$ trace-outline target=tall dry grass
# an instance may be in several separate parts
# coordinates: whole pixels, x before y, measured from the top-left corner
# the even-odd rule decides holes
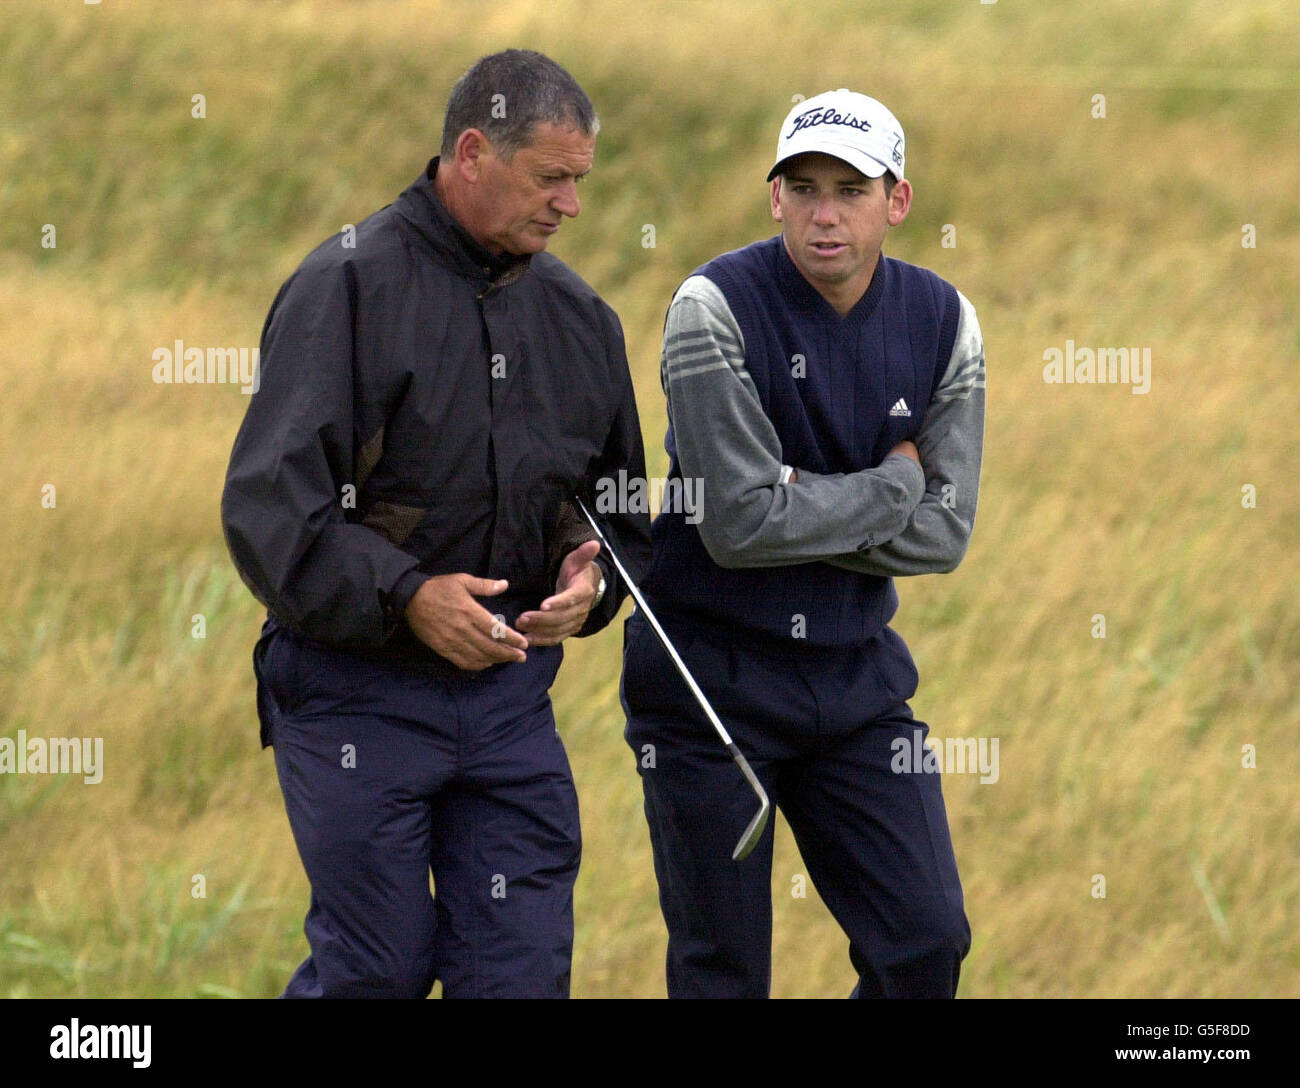
[[[847,84],[884,98],[904,122],[917,205],[886,250],[938,270],[976,302],[987,343],[989,418],[979,524],[959,572],[902,583],[898,624],[923,673],[914,708],[938,735],[1000,738],[999,781],[951,775],[944,785],[975,938],[962,995],[1283,995],[1297,992],[1300,830],[1296,591],[1300,222],[1294,14],[1286,3],[1047,6],[918,4],[331,3],[11,5],[0,28],[0,391],[9,500],[0,528],[0,735],[103,736],[106,766],[100,786],[56,776],[0,775],[0,991],[13,995],[274,995],[306,950],[300,927],[308,896],[268,755],[257,748],[249,655],[261,616],[224,556],[217,506],[225,463],[245,402],[237,390],[153,385],[150,352],[170,343],[253,345],[275,288],[312,244],[395,197],[434,151],[447,88],[475,56],[510,44],[540,48],[568,65],[594,96],[604,124],[582,214],[556,246],[624,317],[652,472],[665,470],[657,333],[672,287],[709,256],[771,233],[762,180],[790,96]],[[597,638],[573,644],[553,697],[582,797],[586,851],[578,890],[575,995],[660,995],[664,943],[636,777],[616,697],[622,622]],[[777,824],[774,994],[845,994],[853,983],[842,937],[818,900],[790,895],[801,865],[786,828]],[[1066,342],[1152,348],[1152,390],[1043,384],[1041,353]],[[57,225],[57,249],[39,247],[43,224]],[[194,93],[207,95],[207,118],[189,116]],[[1106,94],[1106,118],[1092,118],[1092,95]]]

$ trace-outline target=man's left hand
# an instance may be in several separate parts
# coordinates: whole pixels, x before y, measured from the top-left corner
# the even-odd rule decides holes
[[[600,542],[594,540],[586,542],[568,554],[563,561],[557,581],[557,593],[542,602],[539,610],[521,613],[514,627],[527,636],[529,646],[556,645],[582,628],[592,606],[602,575],[594,560],[600,549]]]

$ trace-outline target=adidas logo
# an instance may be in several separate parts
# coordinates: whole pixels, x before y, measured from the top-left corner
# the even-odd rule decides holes
[[[889,414],[892,417],[910,417],[912,414],[904,399],[900,398],[891,408]]]

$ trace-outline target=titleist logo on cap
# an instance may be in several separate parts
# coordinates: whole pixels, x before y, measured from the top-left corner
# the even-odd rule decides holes
[[[872,127],[870,122],[858,119],[851,114],[841,113],[829,107],[816,107],[793,119],[793,127],[784,139],[789,139],[803,129],[823,124],[838,124],[862,131],[869,131]]]
[[[842,88],[801,101],[792,107],[782,122],[774,164],[766,180],[772,181],[786,161],[803,154],[820,153],[838,158],[872,179],[888,169],[900,180],[904,170],[904,139],[901,125],[891,112],[880,102],[868,96]]]

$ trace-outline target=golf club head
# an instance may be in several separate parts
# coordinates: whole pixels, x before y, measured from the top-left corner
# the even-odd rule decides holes
[[[746,759],[733,742],[729,742],[728,747],[734,760],[760,802],[760,807],[734,849],[732,857],[734,861],[743,860],[752,851],[764,834],[771,806],[767,793]]]
[[[766,827],[770,810],[770,803],[765,793],[761,798],[761,803],[760,807],[734,849],[732,857],[734,861],[741,861],[750,854],[762,837]]]

